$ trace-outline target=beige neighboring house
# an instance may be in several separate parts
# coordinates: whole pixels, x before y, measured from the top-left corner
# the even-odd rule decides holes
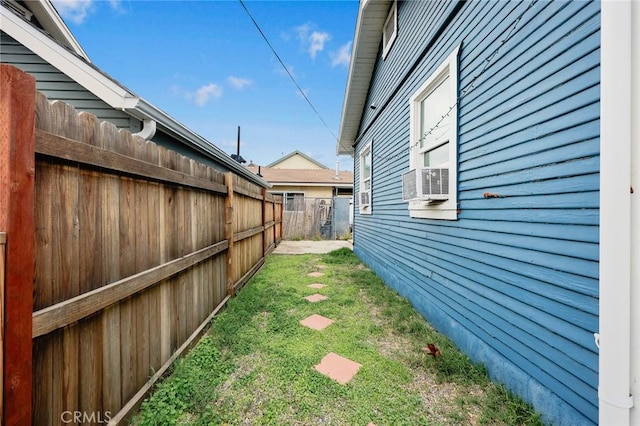
[[[353,171],[342,171],[331,169],[299,151],[295,151],[266,166],[259,166],[251,163],[247,166],[249,170],[257,174],[259,172],[266,181],[274,186],[268,192],[283,196],[285,200],[285,210],[293,210],[297,199],[312,198],[353,197]]]
[[[266,166],[260,166],[250,163],[247,167],[249,171],[260,175],[273,186],[268,191],[276,195],[282,195],[284,200],[283,239],[303,239],[316,238],[335,239],[350,232],[351,204],[353,193],[353,172],[334,170],[329,168],[299,151],[295,151]]]

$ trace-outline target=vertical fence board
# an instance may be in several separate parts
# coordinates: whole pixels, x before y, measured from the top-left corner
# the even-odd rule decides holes
[[[102,198],[101,181],[101,176],[98,172],[83,170],[80,175],[79,206],[79,240],[80,244],[79,257],[80,292],[84,293],[100,287],[106,284],[103,279],[102,263],[95,260],[103,258],[102,247],[103,233],[102,224],[102,212],[100,204]],[[82,412],[97,413],[103,411],[102,402],[102,323],[98,316],[79,323],[80,356],[79,361],[79,407]],[[93,146],[99,146],[100,124],[95,116],[81,112],[78,116],[78,140]]]
[[[120,304],[118,303],[106,308],[102,315],[103,341],[102,340],[103,358],[102,400],[104,410],[113,413],[117,412],[122,405],[121,391],[122,383],[120,348],[122,344],[120,333]],[[104,176],[101,196],[103,248],[104,257],[102,259],[103,282],[113,282],[121,278],[119,249],[121,228],[120,227],[120,182],[118,177],[113,175]],[[113,124],[104,122],[100,126],[101,146],[105,149],[116,151],[119,140],[117,128]]]

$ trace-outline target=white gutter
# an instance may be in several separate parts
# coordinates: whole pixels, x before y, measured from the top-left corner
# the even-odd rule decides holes
[[[272,185],[262,179],[234,160],[226,153],[201,136],[191,130],[161,110],[141,98],[135,107],[128,111],[129,112],[143,118],[154,120],[162,126],[164,130],[181,140],[186,144],[199,151],[214,158],[220,163],[225,166],[230,170],[260,186],[268,188]]]
[[[630,409],[635,406],[631,390],[631,199],[630,191],[631,181],[631,66],[632,2],[607,0],[601,2],[601,103],[600,118],[601,122],[600,165],[600,269],[599,277],[600,289],[599,338],[599,423],[605,425],[630,425]]]
[[[156,121],[152,119],[147,118],[143,120],[143,128],[138,132],[133,134],[133,136],[137,136],[142,138],[146,140],[152,139],[156,132]]]

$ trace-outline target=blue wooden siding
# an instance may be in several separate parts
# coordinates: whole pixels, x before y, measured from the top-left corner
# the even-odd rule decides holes
[[[492,376],[533,404],[546,420],[555,424],[585,424],[597,422],[598,353],[592,336],[598,327],[599,116],[599,46],[600,4],[596,2],[408,2],[398,3],[398,37],[384,61],[379,54],[366,105],[376,103],[376,110],[365,108],[356,145],[355,184],[359,185],[359,149],[373,139],[372,215],[356,215],[354,234],[355,252],[401,294],[409,298],[420,312],[473,358],[486,364]],[[460,212],[457,221],[411,219],[401,197],[401,174],[409,168],[409,99],[449,53],[460,43],[458,196]],[[501,197],[484,198],[487,192]]]
[[[119,128],[123,128],[135,132],[140,130],[142,124],[123,112],[115,109],[110,106],[76,82],[32,52],[4,32],[0,32],[0,62],[11,64],[33,75],[36,79],[36,88],[44,94],[51,100],[61,100],[73,106],[79,111],[86,111],[95,115],[101,121],[110,121]]]

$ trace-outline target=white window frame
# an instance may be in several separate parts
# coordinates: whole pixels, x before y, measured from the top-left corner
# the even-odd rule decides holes
[[[457,46],[451,53],[429,77],[410,99],[410,170],[412,170],[422,165],[419,163],[420,147],[418,142],[421,137],[420,132],[422,116],[421,111],[421,104],[440,84],[445,78],[449,77],[449,91],[453,108],[449,113],[450,124],[448,137],[449,153],[449,161],[447,165],[449,172],[449,198],[445,201],[440,202],[426,201],[408,201],[409,217],[451,220],[457,220],[458,201],[457,196],[457,140],[458,130],[457,115],[458,107],[457,103],[458,85],[458,56],[460,46]]]
[[[398,28],[397,1],[394,1],[391,7],[388,15],[385,21],[383,28],[382,40],[383,46],[382,58],[385,59],[393,44],[397,36]],[[393,31],[389,37],[387,37],[387,29],[388,25],[391,20],[393,20]]]
[[[362,149],[359,154],[359,171],[360,169],[359,178],[359,189],[357,202],[359,207],[359,214],[372,214],[372,185],[373,167],[372,161],[373,157],[372,150],[372,141],[369,141]],[[366,181],[370,182],[369,183],[369,204],[363,206],[360,201],[360,194],[365,186]],[[368,154],[370,157],[370,174],[366,179],[364,176],[364,157]]]

